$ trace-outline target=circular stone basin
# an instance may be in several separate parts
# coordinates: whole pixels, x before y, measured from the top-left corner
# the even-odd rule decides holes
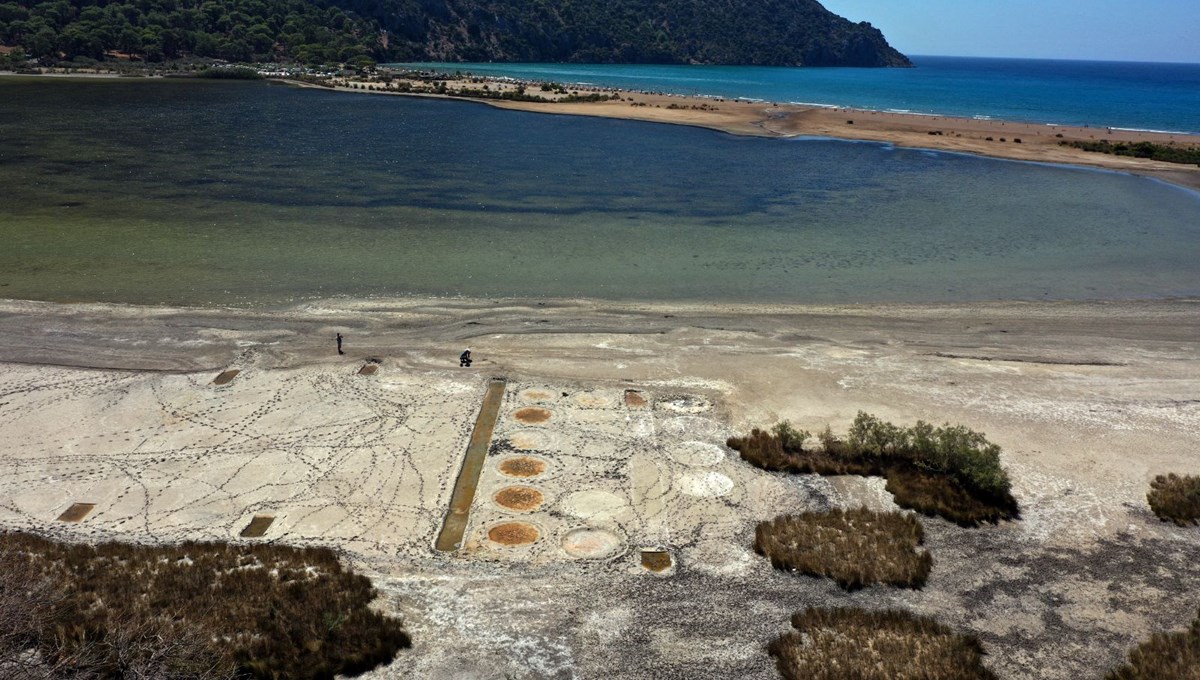
[[[717,472],[695,472],[680,476],[677,480],[681,492],[689,496],[710,498],[727,495],[734,487],[733,481],[725,475]]]
[[[508,522],[493,526],[487,534],[489,540],[498,544],[512,547],[532,544],[541,536],[536,526],[523,522]]]
[[[498,467],[500,473],[509,477],[526,478],[535,477],[544,473],[547,467],[546,462],[537,458],[528,456],[517,456],[507,458],[501,461]]]
[[[674,461],[683,465],[702,467],[707,467],[717,465],[725,460],[725,452],[720,446],[711,443],[696,441],[688,441],[680,444],[668,450],[668,456]]]
[[[541,424],[550,420],[552,414],[548,409],[533,407],[527,407],[519,410],[514,413],[514,418],[520,422],[526,424]]]
[[[687,395],[682,395],[665,398],[659,401],[657,406],[661,409],[677,413],[700,413],[711,409],[711,402],[702,397]]]
[[[573,402],[579,407],[585,409],[600,409],[612,407],[616,404],[615,398],[605,394],[596,392],[581,392],[576,394],[572,398]]]
[[[622,548],[623,542],[621,538],[611,531],[593,528],[580,528],[569,531],[562,539],[563,550],[570,556],[583,559],[602,559],[614,555]]]
[[[545,499],[542,492],[534,488],[522,486],[512,486],[500,490],[492,497],[498,505],[507,509],[522,512],[532,511],[541,507]]]
[[[515,448],[521,450],[546,450],[550,448],[551,443],[551,439],[545,432],[536,430],[518,430],[511,433],[508,438],[509,443]]]
[[[722,426],[717,422],[708,418],[697,416],[686,415],[670,418],[661,423],[660,428],[661,432],[672,435],[680,436],[719,439],[724,439],[721,435],[723,431]]]
[[[561,501],[560,505],[567,514],[586,520],[610,520],[629,508],[629,504],[626,499],[611,492],[599,489],[589,489],[572,493]]]
[[[543,403],[552,401],[555,397],[554,393],[544,389],[533,388],[522,391],[519,394],[520,399],[526,402],[537,403]]]

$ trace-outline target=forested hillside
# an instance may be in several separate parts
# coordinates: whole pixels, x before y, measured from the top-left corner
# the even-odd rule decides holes
[[[602,63],[687,63],[832,66],[909,66],[907,58],[889,46],[881,33],[868,24],[856,24],[830,13],[817,0],[523,0],[338,0],[338,4],[377,21],[392,34],[392,49],[400,58],[448,61],[536,61]]]
[[[290,60],[308,63],[347,62],[384,56],[378,25],[334,7],[324,6],[303,0],[51,0],[43,2],[10,2],[0,3],[0,44],[20,47],[31,56],[50,59],[84,57],[102,60],[107,52],[118,52],[151,62],[187,56],[208,57],[240,62]]]
[[[815,0],[528,0],[46,0],[8,0],[0,4],[0,43],[45,60],[126,56],[152,61],[197,55],[242,62],[285,60],[314,63],[402,60],[803,65],[900,66],[910,65],[870,24],[856,24],[828,12]]]

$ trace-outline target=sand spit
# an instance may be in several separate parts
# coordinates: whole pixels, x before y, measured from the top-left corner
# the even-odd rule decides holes
[[[808,605],[900,606],[981,636],[990,667],[1004,678],[1095,678],[1119,662],[1127,649],[1150,632],[1184,628],[1197,611],[1192,574],[1200,553],[1200,531],[1158,522],[1144,501],[1149,482],[1157,473],[1200,473],[1200,302],[1022,303],[922,306],[784,307],[495,300],[340,300],[276,310],[148,308],[0,301],[0,526],[81,541],[220,539],[334,545],[376,580],[385,596],[381,605],[404,616],[416,646],[368,677],[776,678],[764,643],[787,629],[790,613]],[[861,408],[900,423],[920,419],[969,423],[1003,446],[1024,519],[971,531],[936,519],[923,519],[935,566],[922,592],[875,588],[847,594],[831,582],[778,573],[751,552],[754,523],[785,512],[890,503],[873,479],[776,476],[751,468],[722,446],[727,435],[786,416],[801,428],[844,427]],[[485,390],[494,377],[507,382],[460,550],[434,549]],[[260,537],[237,537],[257,517],[273,517]],[[73,504],[94,505],[80,521],[58,521]],[[468,344],[478,361],[459,369],[456,355]],[[336,355],[336,332],[346,336],[346,356]],[[214,377],[236,368],[236,378],[217,386]],[[371,376],[358,373],[367,360],[379,367]],[[642,566],[649,553],[662,570]]]

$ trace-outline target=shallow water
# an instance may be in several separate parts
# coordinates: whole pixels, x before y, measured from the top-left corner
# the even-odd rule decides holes
[[[107,81],[71,82],[9,78],[0,86],[0,297],[182,304],[272,304],[325,296],[467,295],[815,302],[1134,298],[1200,294],[1200,197],[1175,187],[1130,176],[845,142],[755,139],[678,126],[509,112],[469,103],[303,90],[267,83]]]

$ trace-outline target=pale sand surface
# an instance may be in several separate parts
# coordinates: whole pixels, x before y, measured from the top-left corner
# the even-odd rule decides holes
[[[277,517],[262,540],[337,546],[382,589],[381,607],[404,616],[416,645],[370,677],[490,678],[495,677],[777,677],[763,645],[788,627],[789,614],[808,605],[900,606],[982,635],[989,665],[1004,678],[1099,677],[1150,632],[1184,628],[1196,613],[1192,573],[1200,552],[1200,531],[1163,524],[1148,511],[1144,492],[1156,473],[1200,473],[1200,302],[1018,303],[924,306],[785,307],[549,301],[328,301],[279,310],[179,309],[0,301],[0,525],[75,540],[233,539],[256,513]],[[859,408],[905,424],[918,419],[967,423],[1003,446],[1024,519],[975,531],[924,518],[935,567],[924,591],[871,588],[848,595],[827,581],[781,574],[750,550],[755,522],[785,512],[843,506],[893,507],[879,480],[772,475],[750,468],[722,445],[728,435],[785,417],[805,429],[844,428]],[[509,382],[461,553],[443,555],[432,549],[487,381],[499,376]],[[487,539],[489,529],[514,520],[533,526],[540,538],[529,546],[505,547]],[[543,505],[515,512],[496,503],[496,492],[513,484],[539,490]],[[641,547],[671,550],[677,564],[661,576],[638,566]],[[529,456],[546,465],[540,476],[516,479],[501,472],[504,459]],[[74,501],[97,505],[78,525],[54,521]],[[211,385],[216,374],[234,367],[242,372],[225,387]],[[478,358],[470,370],[456,367],[464,345]],[[355,374],[368,358],[382,362],[373,377]],[[639,390],[647,405],[626,405],[626,389]],[[346,356],[334,354],[334,333],[346,335]]]

